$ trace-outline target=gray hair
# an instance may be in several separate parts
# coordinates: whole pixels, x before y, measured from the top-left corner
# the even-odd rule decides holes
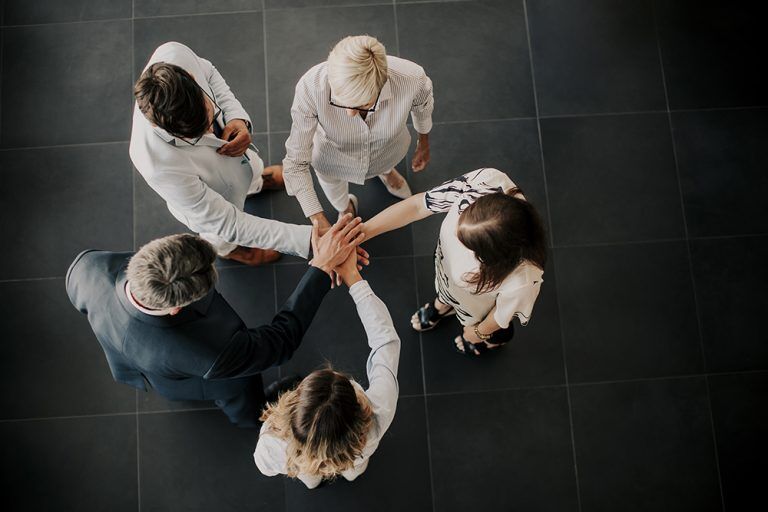
[[[376,38],[366,35],[348,36],[337,43],[330,53],[327,60],[327,73],[328,79],[334,99],[344,106],[354,107],[365,105],[374,100],[386,82],[388,75],[388,67],[385,48]]]
[[[214,264],[216,253],[211,244],[196,236],[189,234],[177,234],[154,240],[146,244],[130,259],[127,270],[127,276],[131,288],[131,292],[138,301],[146,307],[159,310],[186,306],[205,296],[215,285],[218,276]]]

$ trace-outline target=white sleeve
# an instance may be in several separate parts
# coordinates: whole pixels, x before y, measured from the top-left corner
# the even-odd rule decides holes
[[[522,287],[508,291],[502,290],[497,297],[496,302],[496,310],[494,313],[494,319],[501,328],[507,328],[514,317],[517,316],[523,326],[527,324],[532,315],[533,308],[539,294],[543,279],[539,279],[538,281],[529,283]]]
[[[430,132],[432,128],[432,115],[434,107],[434,101],[432,81],[422,70],[422,74],[419,78],[419,88],[413,100],[411,111],[411,117],[416,131],[420,134],[426,134]]]
[[[264,433],[262,428],[253,456],[255,463],[260,472],[266,476],[273,476],[286,473],[286,458],[285,447],[274,436]]]
[[[236,98],[222,76],[209,60],[198,57],[201,65],[205,72],[207,81],[213,92],[217,104],[221,107],[224,117],[225,124],[234,119],[242,119],[251,124],[251,119],[241,104]]]
[[[396,332],[390,315],[385,305],[372,291],[367,281],[360,281],[352,286],[349,290],[357,306],[358,313],[368,337],[368,343],[371,349],[366,366],[369,385],[366,393],[371,403],[379,431],[379,438],[387,430],[394,418],[399,392],[397,377],[401,342]]]
[[[436,186],[425,192],[424,200],[426,208],[433,213],[443,213],[449,211],[456,202],[461,201],[466,204],[460,207],[461,211],[478,198],[487,194],[507,190],[515,186],[514,182],[504,173],[496,169],[490,168],[482,168],[470,172]]]
[[[307,258],[309,251],[311,226],[290,224],[258,217],[245,213],[208,186],[198,177],[179,170],[167,169],[156,173],[148,180],[148,184],[175,209],[185,216],[189,228],[198,233],[213,234],[228,242],[244,246],[270,249]]]
[[[313,180],[310,170],[313,145],[313,139],[318,123],[317,108],[312,97],[311,88],[306,77],[302,77],[295,88],[295,95],[291,109],[292,125],[290,133],[285,145],[286,149],[286,155],[283,161],[283,174],[287,193],[297,198],[306,218],[323,211],[313,185]]]

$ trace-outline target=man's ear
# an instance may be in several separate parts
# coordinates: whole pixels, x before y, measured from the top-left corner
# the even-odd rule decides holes
[[[176,307],[172,309],[169,314],[172,316],[174,316],[178,314],[184,308],[180,307]]]

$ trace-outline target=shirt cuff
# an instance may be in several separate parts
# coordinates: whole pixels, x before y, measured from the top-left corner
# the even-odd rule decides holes
[[[367,297],[374,294],[369,284],[366,280],[361,280],[354,284],[349,288],[349,292],[353,299],[356,305],[358,304]]]
[[[310,192],[305,192],[301,193],[296,196],[306,218],[308,218],[315,214],[324,212],[324,210],[314,191]]]
[[[430,133],[433,126],[431,115],[423,116],[423,117],[415,112],[412,112],[412,118],[414,129],[420,134],[426,134]]]

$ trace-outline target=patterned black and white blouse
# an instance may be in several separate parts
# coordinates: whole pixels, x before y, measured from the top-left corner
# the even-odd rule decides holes
[[[516,186],[505,173],[493,168],[484,168],[473,171],[437,186],[425,192],[425,205],[432,213],[448,213],[442,224],[435,255],[435,287],[440,301],[453,306],[462,325],[474,325],[482,321],[495,306],[494,319],[501,328],[507,328],[516,315],[524,326],[529,320],[543,280],[543,272],[536,266],[528,262],[522,262],[496,289],[480,294],[473,293],[475,285],[466,282],[465,277],[478,271],[479,263],[474,254],[459,241],[456,234],[460,214],[470,205],[484,195],[506,191]]]

